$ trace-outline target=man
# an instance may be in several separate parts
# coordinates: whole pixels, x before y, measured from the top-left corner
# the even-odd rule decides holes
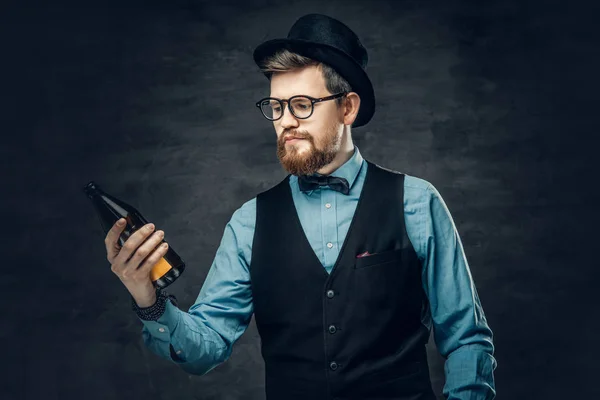
[[[446,358],[444,395],[450,399],[493,399],[495,395],[492,331],[488,327],[456,228],[444,201],[431,183],[419,178],[383,168],[363,159],[351,136],[351,128],[365,125],[375,113],[375,99],[371,83],[365,72],[367,53],[354,33],[343,23],[324,15],[309,14],[296,21],[286,39],[267,40],[254,51],[254,59],[270,81],[270,96],[255,103],[265,118],[272,122],[277,135],[277,156],[289,175],[278,184],[239,207],[227,225],[219,249],[195,304],[186,313],[178,308],[175,297],[150,289],[148,273],[165,251],[154,250],[163,236],[143,228],[131,236],[121,252],[116,240],[121,230],[116,224],[107,236],[107,248],[113,269],[132,293],[132,305],[143,324],[143,342],[156,354],[173,362],[190,374],[204,375],[229,358],[234,343],[245,331],[254,313],[261,340],[261,351],[265,363],[267,399],[435,399],[431,386],[425,347],[432,327],[439,352]],[[129,265],[124,262],[138,249]]]

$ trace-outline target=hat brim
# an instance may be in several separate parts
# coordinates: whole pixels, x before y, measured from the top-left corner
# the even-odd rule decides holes
[[[361,98],[361,103],[358,114],[351,127],[359,127],[368,123],[374,114],[375,108],[375,98],[373,86],[368,76],[363,68],[351,57],[342,51],[336,48],[325,44],[308,41],[300,39],[290,39],[284,38],[270,40],[261,44],[254,50],[253,57],[256,64],[260,67],[262,61],[282,49],[287,49],[299,54],[324,63],[330,66],[344,78],[348,81],[352,88]]]

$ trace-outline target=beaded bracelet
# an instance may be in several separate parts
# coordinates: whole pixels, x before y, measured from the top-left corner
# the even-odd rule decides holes
[[[166,302],[169,298],[173,304],[177,307],[177,300],[174,295],[170,295],[165,291],[158,289],[156,291],[156,302],[152,305],[148,307],[139,307],[133,297],[131,297],[132,309],[137,315],[140,319],[148,321],[156,321],[162,316],[164,312],[166,307]]]

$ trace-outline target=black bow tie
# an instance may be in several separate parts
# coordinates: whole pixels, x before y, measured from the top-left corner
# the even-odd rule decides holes
[[[337,177],[333,176],[313,176],[299,175],[298,178],[299,187],[301,191],[307,191],[314,190],[320,187],[329,185],[331,189],[342,193],[348,196],[349,192],[349,186],[348,181],[344,178]]]

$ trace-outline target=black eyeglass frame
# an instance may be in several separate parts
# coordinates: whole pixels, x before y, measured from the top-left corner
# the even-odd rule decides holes
[[[310,118],[313,114],[315,109],[314,104],[325,101],[331,100],[347,95],[349,92],[344,91],[339,93],[324,97],[320,98],[314,98],[310,96],[306,95],[297,95],[293,96],[288,99],[280,99],[272,97],[267,97],[260,100],[255,104],[265,118],[270,121],[275,121],[281,119],[285,113],[283,111],[279,117],[274,119],[268,118],[262,110],[261,105],[264,101],[269,100],[274,100],[280,103],[281,109],[284,110],[284,104],[282,103],[287,103],[288,108],[294,117],[301,119],[306,119]],[[311,111],[309,115],[305,117],[300,117],[295,114],[291,106],[291,101],[298,97],[307,98],[311,101]]]

